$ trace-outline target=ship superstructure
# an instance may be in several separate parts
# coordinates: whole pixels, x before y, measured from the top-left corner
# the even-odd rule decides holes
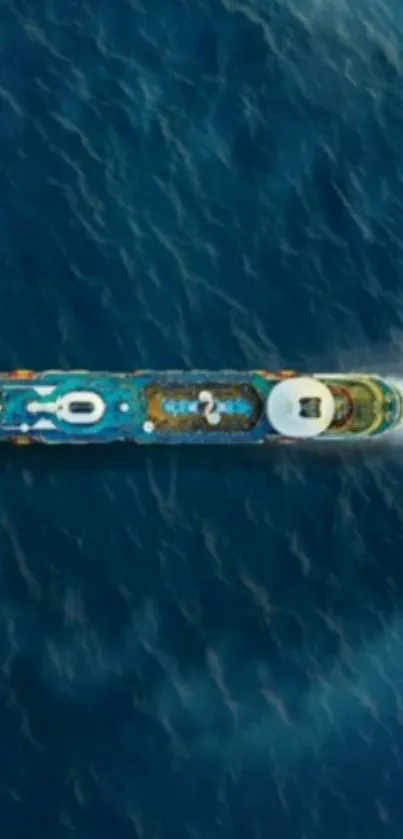
[[[391,432],[403,424],[403,391],[397,383],[376,375],[354,374],[314,374],[309,376],[289,371],[273,373],[265,371],[160,371],[140,370],[121,374],[84,371],[48,371],[39,373],[20,370],[9,373],[0,373],[0,440],[24,444],[35,442],[49,444],[105,443],[119,441],[149,444],[257,444],[309,440],[326,441],[371,439]]]

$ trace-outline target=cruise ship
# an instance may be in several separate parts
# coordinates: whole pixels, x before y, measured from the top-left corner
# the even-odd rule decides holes
[[[97,444],[121,441],[142,444],[245,444],[295,443],[305,441],[356,441],[369,440],[393,433],[403,425],[403,384],[380,376],[357,373],[318,373],[307,375],[288,370],[276,372],[259,371],[162,371],[140,370],[124,373],[52,370],[43,372],[18,370],[0,374],[0,440],[22,445],[33,443],[52,444]]]

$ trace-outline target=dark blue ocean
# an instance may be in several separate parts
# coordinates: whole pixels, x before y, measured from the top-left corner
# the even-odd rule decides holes
[[[0,839],[316,839],[401,839],[403,815],[403,448],[325,453],[291,451],[104,449],[2,449],[0,464]],[[403,371],[403,6],[395,0],[238,0],[2,0],[0,16],[0,367],[121,369],[180,367]]]

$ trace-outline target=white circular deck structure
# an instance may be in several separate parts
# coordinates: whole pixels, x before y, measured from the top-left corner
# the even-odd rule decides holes
[[[325,432],[332,422],[335,411],[335,404],[333,396],[329,388],[322,382],[317,379],[309,377],[296,376],[280,382],[274,386],[268,398],[266,409],[267,418],[272,427],[281,435],[285,437],[303,439],[313,438]]]

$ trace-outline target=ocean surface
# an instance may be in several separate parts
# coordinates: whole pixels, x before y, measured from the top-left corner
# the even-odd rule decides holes
[[[318,455],[299,451],[84,449],[2,449],[0,462],[0,839],[317,839],[402,839],[403,826],[403,446]],[[238,0],[2,0],[0,10],[0,369],[64,367],[122,370],[139,367],[274,368],[403,371],[403,5],[396,0]]]

